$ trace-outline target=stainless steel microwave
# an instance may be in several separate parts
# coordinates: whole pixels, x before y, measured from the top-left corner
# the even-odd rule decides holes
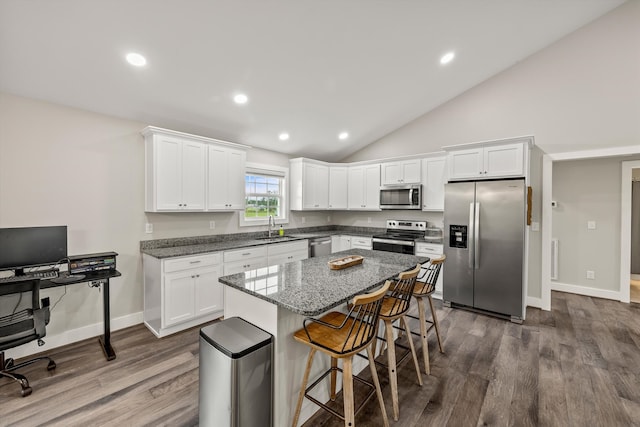
[[[380,188],[380,209],[421,209],[422,195],[422,186],[418,184],[413,185],[397,185],[384,186]]]

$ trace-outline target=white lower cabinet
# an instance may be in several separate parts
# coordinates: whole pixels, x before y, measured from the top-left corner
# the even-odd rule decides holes
[[[144,323],[159,338],[223,316],[223,297],[222,286],[217,280],[222,274],[222,258],[220,253],[163,259],[159,259],[143,254],[144,282]]]
[[[423,256],[431,258],[437,258],[443,255],[443,244],[425,243],[420,243],[416,243],[415,250],[415,256]],[[446,264],[446,260],[442,267],[438,278],[436,282],[436,288],[433,297],[440,299],[442,298],[443,284],[443,279],[444,269]]]

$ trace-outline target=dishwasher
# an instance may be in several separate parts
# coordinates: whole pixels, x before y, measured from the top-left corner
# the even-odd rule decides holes
[[[332,240],[330,236],[325,237],[321,237],[313,238],[309,239],[309,258],[316,257],[331,254],[331,246]]]

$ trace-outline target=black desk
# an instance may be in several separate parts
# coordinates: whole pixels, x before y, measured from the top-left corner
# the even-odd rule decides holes
[[[110,271],[102,271],[82,273],[86,276],[79,280],[70,281],[63,283],[56,283],[49,280],[40,280],[40,289],[44,289],[49,288],[81,283],[94,282],[100,282],[103,286],[104,325],[104,335],[98,339],[108,362],[116,358],[116,354],[111,344],[110,333],[110,307],[109,284],[109,279],[121,276],[121,273],[116,270]],[[61,277],[65,277],[65,274],[61,274]]]

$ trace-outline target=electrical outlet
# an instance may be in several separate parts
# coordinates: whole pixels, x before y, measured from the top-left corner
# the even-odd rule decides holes
[[[369,225],[372,221],[371,217],[367,217],[367,223],[369,223]]]
[[[331,217],[329,214],[327,217],[327,222],[330,222],[331,221]]]
[[[301,222],[302,224],[306,223],[306,217],[301,217]]]
[[[586,278],[592,280],[596,279],[595,278],[595,272],[590,270],[587,270],[586,273]]]
[[[215,221],[210,221],[209,224],[209,228],[211,229],[215,229]]]
[[[145,226],[145,233],[149,234],[153,233],[153,224],[151,223],[146,223]]]
[[[538,231],[540,230],[540,226],[539,222],[535,222],[535,221],[531,223],[531,231]]]

